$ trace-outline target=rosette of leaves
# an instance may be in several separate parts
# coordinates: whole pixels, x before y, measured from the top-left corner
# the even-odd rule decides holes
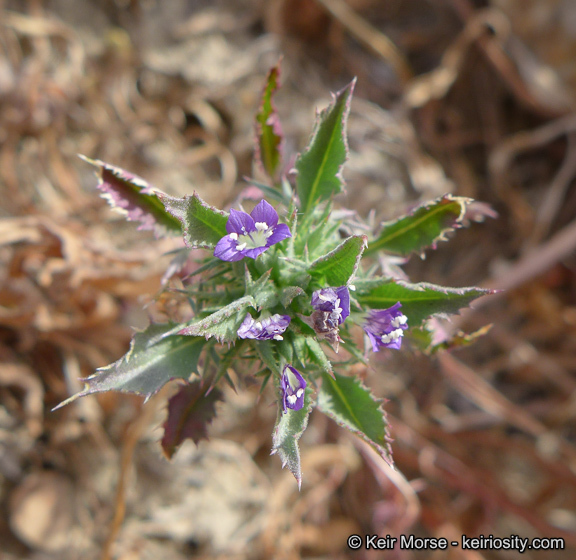
[[[100,161],[88,160],[99,170],[99,188],[113,206],[144,228],[154,230],[157,235],[182,235],[188,250],[205,249],[185,287],[190,303],[190,319],[181,323],[153,324],[135,335],[128,354],[84,380],[84,389],[60,405],[86,395],[110,390],[142,394],[147,400],[172,379],[182,379],[182,387],[169,402],[162,447],[170,457],[186,437],[199,442],[215,414],[215,402],[223,397],[217,386],[231,381],[227,373],[232,368],[242,375],[259,375],[263,386],[271,386],[278,403],[278,416],[273,431],[273,449],[299,482],[302,478],[298,443],[314,407],[369,443],[386,461],[391,462],[389,427],[380,400],[359,379],[345,375],[352,363],[365,362],[371,349],[400,348],[400,336],[422,328],[430,316],[455,313],[489,291],[476,288],[449,288],[424,283],[414,284],[379,273],[374,256],[421,254],[464,224],[463,218],[470,199],[448,195],[428,203],[368,234],[332,212],[335,196],[346,189],[342,173],[348,154],[346,127],[355,81],[336,93],[328,107],[318,114],[310,141],[295,161],[295,181],[288,180],[284,165],[289,159],[282,152],[282,131],[272,98],[279,86],[280,69],[276,65],[268,75],[256,121],[256,162],[268,180],[266,184],[254,183],[263,192],[267,215],[256,209],[255,219],[240,211],[227,212],[209,205],[194,192],[182,198],[171,197],[126,171]],[[371,338],[363,349],[355,347],[353,331],[365,325],[366,317],[372,317]],[[388,325],[382,318],[395,323],[378,344],[374,344],[374,325]],[[278,214],[283,234],[272,233],[264,217],[273,214]],[[283,371],[295,371],[289,396]],[[430,334],[410,337],[414,349]],[[348,294],[344,316],[337,294]]]

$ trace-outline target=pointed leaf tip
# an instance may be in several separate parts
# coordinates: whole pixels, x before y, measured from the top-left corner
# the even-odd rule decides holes
[[[161,442],[164,453],[170,459],[185,439],[192,439],[197,445],[201,439],[208,439],[207,429],[208,425],[216,415],[215,403],[222,400],[222,393],[211,385],[210,380],[202,379],[183,385],[177,393],[168,400],[168,414],[164,426],[164,434]]]
[[[273,97],[280,86],[280,62],[269,71],[265,87],[262,94],[260,107],[256,119],[256,150],[255,159],[271,179],[275,181],[282,162],[282,151],[283,135],[279,118],[273,102]]]
[[[334,95],[331,104],[318,115],[308,147],[299,155],[295,164],[297,175],[296,184],[301,210],[306,213],[316,204],[328,199],[344,190],[344,181],[342,177],[342,170],[348,155],[348,145],[346,135],[346,129],[350,106],[351,98],[355,83],[355,79]]]
[[[383,223],[381,231],[375,239],[371,241],[366,253],[371,254],[380,250],[397,255],[405,256],[416,253],[423,257],[427,248],[435,249],[438,242],[447,240],[446,235],[457,229],[464,227],[464,219],[467,209],[473,201],[473,199],[446,194],[439,198],[423,204],[416,208],[410,213],[395,220]]]
[[[78,154],[81,159],[97,168],[99,181],[97,187],[110,206],[124,214],[127,220],[139,222],[138,230],[152,230],[157,237],[169,234],[174,235],[182,234],[179,222],[167,212],[160,201],[160,197],[163,193],[140,177],[113,165]]]

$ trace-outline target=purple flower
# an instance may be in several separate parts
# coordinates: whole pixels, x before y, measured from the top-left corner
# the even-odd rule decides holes
[[[254,320],[248,312],[237,332],[239,338],[245,339],[247,338],[251,339],[264,340],[268,339],[283,340],[281,334],[285,332],[291,320],[290,316],[276,314],[258,321]]]
[[[280,382],[283,395],[283,412],[286,412],[288,408],[295,410],[300,410],[304,405],[306,382],[298,371],[293,367],[289,365],[285,365]]]
[[[226,225],[227,234],[217,244],[214,250],[214,256],[225,261],[238,261],[245,257],[254,259],[272,245],[292,236],[287,224],[278,224],[278,212],[267,202],[262,199],[250,214],[232,209]]]
[[[399,311],[401,304],[399,302],[389,308],[382,310],[370,310],[363,327],[371,342],[373,351],[376,352],[382,347],[394,349],[400,349],[404,330],[408,328],[407,321],[407,317]]]
[[[326,288],[315,291],[312,296],[311,305],[316,311],[320,311],[330,313],[329,319],[335,324],[341,325],[350,313],[350,301],[349,292],[347,286],[342,286],[337,288]]]

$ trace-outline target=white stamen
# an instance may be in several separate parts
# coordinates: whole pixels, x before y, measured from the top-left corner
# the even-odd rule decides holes
[[[322,294],[318,294],[318,298],[324,301],[329,301],[329,297],[326,296]]]
[[[402,325],[406,324],[408,318],[404,315],[400,315],[400,316],[393,318],[390,323],[393,327],[397,328],[401,326]]]
[[[288,395],[287,398],[288,403],[293,405],[294,404],[295,404],[298,398],[296,395]]]
[[[269,226],[264,222],[257,222],[256,221],[255,226],[258,231],[263,231],[267,230]]]
[[[381,340],[383,344],[388,344],[398,339],[403,336],[403,329],[399,328],[391,332],[382,336]]]
[[[353,291],[357,290],[356,289],[355,285],[351,284],[349,284],[348,287],[349,290]]]
[[[281,335],[277,334],[276,334],[272,337],[276,340],[283,340],[283,337]]]
[[[235,241],[238,240],[238,234],[234,232],[229,234],[230,239]]]
[[[304,392],[304,391],[301,387],[296,393],[297,398],[301,398]]]
[[[236,248],[237,251],[241,251],[245,249],[246,245],[246,242],[237,245]]]

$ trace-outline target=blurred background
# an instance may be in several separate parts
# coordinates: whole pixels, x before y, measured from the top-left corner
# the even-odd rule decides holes
[[[573,559],[576,545],[576,3],[564,0],[2,0],[0,12],[0,558],[13,559],[376,559],[506,559],[520,556],[514,551],[349,551],[345,540],[350,533],[453,538],[481,535],[564,538],[565,551],[526,551],[525,559]],[[254,118],[266,74],[282,55],[282,88],[275,99],[286,134],[286,153],[293,156],[307,143],[316,107],[328,104],[330,94],[358,76],[349,124],[350,159],[345,174],[348,194],[339,201],[378,223],[447,192],[486,202],[468,228],[421,259],[414,256],[406,268],[412,281],[505,288],[506,292],[480,301],[455,322],[466,333],[493,325],[474,345],[429,357],[404,346],[401,352],[378,356],[371,367],[356,370],[381,398],[386,396],[397,472],[389,471],[366,447],[320,415],[314,415],[301,443],[304,480],[302,490],[269,452],[276,409],[272,395],[259,399],[256,384],[226,395],[208,442],[184,444],[171,463],[159,451],[167,396],[162,393],[143,406],[140,398],[112,393],[85,398],[53,413],[50,409],[81,387],[80,379],[125,354],[134,328],[146,326],[149,314],[170,310],[171,301],[158,293],[174,240],[157,240],[111,211],[97,193],[94,171],[77,157],[78,152],[128,169],[174,196],[197,192],[212,205],[230,206],[247,185],[243,177],[253,175]]]

